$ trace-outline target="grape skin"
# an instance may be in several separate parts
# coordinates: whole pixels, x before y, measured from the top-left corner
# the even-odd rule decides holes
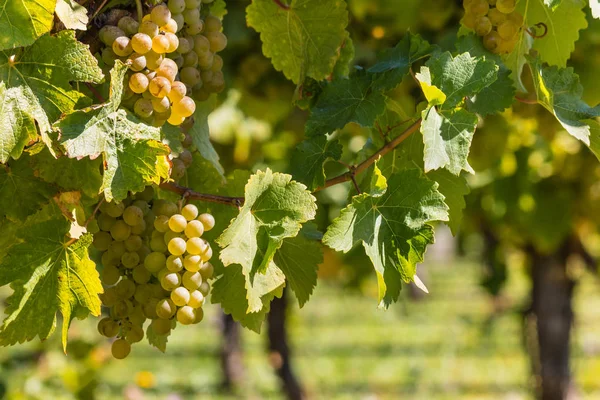
[[[131,349],[131,345],[124,339],[118,339],[112,344],[111,348],[111,352],[114,358],[117,359],[123,359],[127,357],[130,353]]]

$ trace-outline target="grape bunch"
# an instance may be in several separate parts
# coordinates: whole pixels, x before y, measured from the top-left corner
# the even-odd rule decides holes
[[[215,221],[211,214],[199,214],[198,208],[190,203],[180,209],[174,202],[154,198],[154,190],[149,186],[145,191],[130,197],[121,203],[103,202],[99,208],[98,224],[99,230],[94,236],[93,246],[102,253],[101,260],[102,266],[101,279],[105,289],[101,296],[102,304],[110,309],[110,315],[100,320],[98,330],[102,335],[110,338],[117,337],[112,346],[112,355],[119,360],[130,354],[131,344],[141,341],[144,336],[144,325],[147,320],[151,320],[146,332],[157,336],[166,335],[179,324],[186,325],[199,323],[203,318],[203,304],[211,288],[208,280],[212,278],[214,270],[209,261],[212,256],[211,246],[202,236],[204,232],[214,228]]]
[[[462,20],[463,25],[475,31],[477,35],[483,37],[483,43],[486,49],[497,54],[503,54],[510,53],[516,45],[524,21],[523,16],[515,11],[516,4],[516,0],[463,0],[463,6],[466,11]]]
[[[101,58],[107,65],[112,66],[117,58],[129,63],[130,73],[128,77],[128,84],[123,103],[144,121],[158,127],[167,122],[172,125],[178,126],[195,113],[196,101],[204,101],[213,93],[222,91],[225,85],[222,70],[224,60],[217,54],[227,46],[227,37],[221,32],[222,26],[221,20],[202,8],[202,3],[209,3],[214,0],[169,0],[168,4],[161,3],[152,8],[149,14],[143,16],[140,24],[130,16],[121,17],[116,26],[106,25],[99,31],[99,38],[107,47],[102,50]]]

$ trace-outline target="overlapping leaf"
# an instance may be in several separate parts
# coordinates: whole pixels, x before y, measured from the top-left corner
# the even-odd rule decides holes
[[[387,180],[388,188],[383,196],[373,197],[365,193],[354,197],[351,204],[346,207],[328,229],[323,239],[324,243],[338,251],[348,252],[356,242],[361,242],[373,264],[377,274],[379,286],[379,300],[385,307],[398,298],[401,281],[410,282],[414,280],[417,263],[422,261],[426,246],[433,242],[433,229],[428,223],[435,221],[448,221],[448,208],[444,203],[444,199],[437,189],[438,184],[428,179],[417,169],[398,171]]]
[[[99,315],[101,306],[98,294],[103,291],[94,263],[89,259],[87,249],[93,239],[88,235],[83,237],[73,244],[67,244],[69,239],[66,235],[70,228],[70,223],[61,213],[56,205],[49,204],[36,214],[31,216],[16,232],[16,242],[8,250],[6,255],[0,260],[0,286],[10,284],[14,291],[8,300],[7,315],[0,330],[0,345],[10,345],[30,340],[37,336],[44,340],[54,331],[56,324],[56,314],[60,311],[63,317],[63,345],[66,345],[66,334],[73,310],[81,306],[94,315]]]
[[[56,0],[0,0],[0,50],[9,49],[31,45],[37,38],[50,31],[54,18],[54,11],[56,4]]]
[[[338,52],[347,35],[345,29],[348,23],[348,15],[345,1],[337,0],[290,0],[288,8],[282,7],[270,0],[254,0],[247,9],[247,24],[260,33],[263,44],[263,53],[272,60],[274,67],[295,83],[301,83],[306,76],[319,80],[326,78],[332,72],[338,56]]]
[[[46,145],[51,146],[51,140],[47,133],[51,130],[51,124],[57,120],[62,114],[71,112],[74,108],[90,102],[83,94],[73,89],[70,82],[86,82],[99,83],[103,77],[95,59],[86,45],[78,42],[73,31],[63,31],[54,36],[46,35],[37,40],[33,45],[27,48],[0,52],[0,162],[6,162],[10,157],[17,158],[27,143],[37,137],[36,122]]]
[[[329,160],[339,160],[342,154],[342,145],[336,140],[329,141],[326,136],[317,136],[305,140],[296,147],[292,155],[291,162],[291,172],[295,179],[305,184],[311,190],[324,185],[325,181],[325,177],[324,164]]]
[[[210,134],[208,122],[208,115],[215,109],[216,99],[213,95],[209,100],[197,103],[196,110],[194,116],[194,124],[189,133],[192,137],[195,147],[204,158],[212,163],[215,169],[222,175],[224,174],[224,170],[220,163],[219,159],[220,159],[210,140]]]
[[[78,111],[68,115],[57,123],[57,127],[62,131],[61,142],[69,157],[75,158],[103,156],[105,166],[102,188],[107,201],[124,199],[129,191],[141,192],[147,184],[156,184],[169,177],[169,164],[166,157],[169,153],[169,148],[161,142],[161,130],[141,123],[131,113],[119,108],[123,91],[123,79],[128,67],[118,60],[111,73],[111,91],[110,100],[98,108],[82,111]]]
[[[89,19],[87,15],[87,9],[74,0],[57,0],[56,5],[56,14],[67,29],[86,30]]]

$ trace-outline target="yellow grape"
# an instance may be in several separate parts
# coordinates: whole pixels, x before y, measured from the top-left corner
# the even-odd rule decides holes
[[[168,49],[167,47],[166,53],[172,53],[176,51],[179,45],[179,40],[176,34],[168,32],[167,31],[164,35],[167,39],[169,44],[168,45]]]
[[[184,266],[187,271],[195,272],[199,271],[202,263],[202,258],[198,255],[194,255],[188,254],[184,259]]]
[[[187,221],[192,221],[196,219],[199,213],[198,208],[193,204],[188,204],[183,207],[181,211],[181,215],[184,216]]]
[[[483,43],[485,48],[492,52],[497,52],[498,47],[501,45],[502,39],[496,31],[492,31],[487,35],[483,38]]]
[[[158,54],[162,54],[166,53],[170,46],[170,43],[166,36],[161,34],[156,36],[152,39],[152,50]]]
[[[139,33],[142,33],[148,35],[151,39],[155,37],[159,34],[159,29],[158,25],[153,22],[149,20],[145,21],[143,21],[139,28]]]
[[[131,349],[131,345],[124,339],[121,338],[114,341],[111,347],[111,352],[114,358],[117,359],[123,359],[127,357],[130,353]]]
[[[195,290],[190,293],[190,297],[187,303],[187,305],[195,309],[201,308],[204,303],[205,299],[203,294],[199,291]]]
[[[163,26],[167,24],[171,18],[171,12],[167,6],[160,4],[153,8],[150,13],[152,21],[159,26]]]
[[[225,49],[227,45],[227,37],[222,32],[217,31],[213,32],[207,32],[205,36],[206,36],[210,43],[210,50],[215,53],[219,52]],[[480,14],[475,14],[478,15]],[[486,14],[481,14],[484,15]]]
[[[181,100],[186,94],[187,90],[186,85],[179,81],[176,81],[171,84],[171,90],[167,96],[174,103],[175,103]]]
[[[180,308],[177,312],[177,321],[184,325],[188,325],[193,324],[196,319],[196,314],[195,309],[189,306],[185,306]]]
[[[522,15],[516,12],[513,12],[509,14],[508,13],[507,18],[520,28],[523,24],[524,23],[524,19]]]
[[[164,32],[173,33],[173,34],[177,32],[179,30],[177,21],[172,18],[166,23],[166,24],[160,27],[160,30]]]
[[[157,53],[152,50],[145,54],[145,55],[147,63],[147,68],[151,70],[155,70],[160,67],[161,64],[164,59],[164,55],[160,54]],[[153,79],[150,76],[149,79]]]
[[[202,321],[203,319],[204,313],[202,309],[203,308],[197,308],[195,311],[195,319],[193,323],[194,324],[196,324]]]
[[[165,335],[169,333],[171,329],[171,324],[172,326],[171,320],[167,319],[157,319],[153,320],[150,326],[154,331],[157,335]]]
[[[170,92],[171,88],[170,82],[166,77],[158,76],[150,81],[149,86],[149,91],[154,97],[161,98],[165,97]]]
[[[161,76],[167,78],[171,82],[173,82],[178,72],[178,68],[176,62],[171,59],[165,58],[158,69],[156,71],[157,76]]]
[[[184,121],[186,117],[185,117],[175,114],[172,113],[170,117],[168,118],[167,122],[172,125],[174,126],[178,126],[182,124]]]
[[[130,55],[133,51],[130,41],[130,39],[124,36],[123,36],[116,38],[112,45],[112,49],[116,55],[123,57]]]
[[[162,279],[160,279],[160,283],[163,289],[168,290],[166,291],[171,291],[177,287],[181,284],[181,276],[177,273],[170,272],[162,277]]]
[[[132,63],[131,64],[129,68],[135,72],[137,72],[141,71],[145,69],[147,64],[146,58],[144,56],[137,53],[132,53],[128,58],[128,62]]]
[[[203,239],[198,237],[194,237],[189,239],[188,240],[186,244],[186,245],[188,253],[194,255],[200,255],[206,252],[208,247],[206,241]]]
[[[210,41],[203,35],[198,35],[194,37],[193,44],[193,49],[197,54],[198,52],[198,56],[201,56],[201,53],[204,53],[210,50]]]
[[[182,287],[177,287],[171,292],[170,297],[174,304],[177,306],[181,307],[186,305],[190,299],[190,293],[186,288]]]
[[[186,251],[186,246],[187,248],[186,242],[185,240],[179,237],[174,237],[176,238],[171,239],[168,244],[168,248],[169,252],[173,255],[179,256],[183,255]]]
[[[152,49],[152,38],[148,35],[144,33],[136,33],[131,40],[131,44],[134,51],[139,54],[145,54]]]
[[[496,8],[501,12],[505,14],[509,14],[513,12],[516,6],[515,1],[516,0],[497,0],[496,4]]]
[[[175,313],[177,309],[176,308],[175,304],[169,299],[162,299],[157,303],[156,308],[156,313],[158,317],[164,319],[168,319],[172,317]]]
[[[202,277],[200,273],[196,272],[186,271],[185,273],[184,271],[182,278],[182,282],[183,286],[191,292],[199,288],[202,283]]]
[[[489,9],[489,5],[487,1],[488,0],[473,0],[470,5],[468,11],[473,14],[477,16],[484,16],[488,13]]]
[[[151,101],[147,99],[141,98],[142,99],[138,99],[134,105],[134,113],[140,117],[142,118],[146,118],[150,117],[153,113],[153,106]]]
[[[517,25],[515,25],[512,21],[508,20],[499,25],[497,30],[500,37],[505,40],[508,41],[512,40],[517,34],[519,29]]]
[[[215,226],[215,222],[216,222],[212,214],[206,213],[202,213],[198,218],[199,221],[202,222],[205,231],[210,231]]]
[[[196,107],[194,100],[187,96],[185,96],[178,102],[173,104],[173,112],[184,117],[188,117],[194,114]]]
[[[154,222],[154,226],[156,230],[157,231],[163,233],[167,232],[169,229],[168,223],[169,219],[169,217],[165,215],[160,215],[158,216],[157,216]]]
[[[483,16],[478,18],[477,19],[475,23],[474,29],[477,35],[482,36],[484,36],[491,32],[492,28],[492,25],[490,21],[487,17]]]
[[[167,113],[170,109],[170,102],[168,98],[166,97],[161,98],[163,99],[156,98],[151,100],[155,113],[158,114]]]
[[[222,27],[222,23],[220,19],[219,18],[212,15],[208,15],[204,20],[204,30],[205,32],[209,32],[220,31]]]
[[[183,215],[179,214],[174,214],[176,215],[171,216],[169,220],[169,228],[174,232],[180,233],[184,231],[187,225],[187,221],[185,217]]]

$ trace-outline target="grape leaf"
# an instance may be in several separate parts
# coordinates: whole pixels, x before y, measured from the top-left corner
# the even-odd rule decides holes
[[[31,45],[37,38],[50,31],[53,23],[56,0],[0,0],[0,50],[26,46]]]
[[[274,259],[276,265],[281,269],[295,294],[301,307],[307,302],[317,284],[317,277],[318,265],[323,262],[323,256],[321,246],[318,241],[310,238],[312,232],[304,233],[311,229],[315,231],[315,227],[305,226],[301,232],[296,237],[284,239],[282,246],[277,252]]]
[[[325,177],[324,165],[329,159],[339,160],[342,154],[342,146],[338,140],[329,141],[326,136],[316,136],[303,141],[294,149],[291,159],[291,172],[296,180],[305,184],[311,190],[324,185],[326,176]]]
[[[220,171],[215,168],[213,164],[198,153],[194,151],[193,156],[193,162],[187,170],[186,173],[186,186],[200,192],[211,193],[216,193],[227,181]]]
[[[63,346],[66,346],[66,334],[73,310],[80,305],[96,316],[100,314],[101,303],[98,294],[102,292],[102,286],[94,264],[88,256],[87,248],[91,243],[92,239],[91,235],[85,235],[73,244],[68,244],[69,239],[67,235],[71,225],[55,204],[51,203],[29,218],[16,232],[17,239],[0,262],[0,287],[10,283],[14,292],[7,300],[6,317],[0,330],[0,345],[9,345],[31,340],[37,335],[44,341],[55,329],[57,311],[63,315]]]
[[[212,304],[220,304],[224,312],[230,315],[243,326],[259,333],[261,329],[261,325],[270,309],[270,303],[274,297],[281,297],[284,284],[284,277],[280,270],[271,262],[266,274],[260,274],[256,276],[254,285],[248,286],[249,282],[245,276],[240,265],[230,265],[224,269],[224,273],[219,279],[214,282],[212,291],[211,300]],[[258,302],[259,307],[251,307],[247,298],[251,298]],[[250,288],[247,293],[245,286]]]
[[[545,4],[552,9],[554,9],[559,6],[562,1],[563,0],[544,0],[544,4]]]
[[[547,34],[543,37],[537,38],[533,41],[533,49],[537,50],[542,61],[554,65],[561,67],[566,67],[567,61],[575,48],[575,43],[579,37],[579,30],[587,28],[587,23],[585,14],[582,9],[586,3],[581,0],[573,0],[563,1],[553,9],[549,9],[543,0],[523,0],[518,3],[516,10],[524,16],[525,22],[525,26],[533,26],[540,23],[545,24],[548,30]],[[528,35],[523,29],[519,35]]]
[[[494,62],[481,57],[473,57],[468,53],[463,53],[453,57],[449,52],[445,52],[432,57],[427,61],[426,66],[421,68],[421,77],[427,77],[431,81],[423,81],[429,86],[435,86],[444,93],[446,97],[443,103],[443,108],[450,109],[455,107],[462,102],[465,97],[469,97],[475,95],[485,88],[492,84],[497,78],[497,72],[499,68]],[[429,68],[429,73],[426,72],[425,68]]]
[[[555,66],[543,66],[539,59],[530,59],[530,67],[537,96],[537,102],[552,113],[569,133],[589,146],[590,126],[585,120],[600,116],[600,106],[591,107],[582,100],[583,88],[579,81],[579,77],[574,72],[573,68],[559,68]]]
[[[380,304],[386,307],[398,298],[400,287],[400,279],[405,282],[413,282],[416,271],[416,264],[422,261],[426,246],[433,242],[433,228],[428,223],[435,221],[448,221],[448,208],[443,201],[443,197],[437,189],[438,184],[428,179],[417,169],[400,171],[390,176],[386,193],[380,197],[373,197],[366,193],[354,196],[352,203],[345,208],[329,227],[323,238],[323,243],[338,251],[348,252],[356,242],[361,242],[374,266],[378,277]]]
[[[71,112],[75,107],[87,102],[87,98],[81,93],[73,89],[70,82],[86,82],[99,83],[103,77],[95,59],[86,45],[78,42],[73,31],[62,31],[53,36],[46,35],[37,40],[33,45],[24,49],[0,52],[0,107],[0,162],[6,162],[9,157],[17,158],[22,152],[24,145],[37,137],[35,123],[39,126],[43,140],[50,148],[51,140],[48,134],[51,129],[51,124],[64,113]]]
[[[68,156],[74,158],[89,157],[93,159],[102,154],[105,165],[102,187],[105,197],[108,201],[125,199],[129,191],[134,192],[142,192],[147,184],[159,184],[161,179],[169,178],[169,166],[167,158],[170,148],[160,142],[160,130],[139,122],[135,116],[123,109],[119,108],[123,91],[123,79],[129,67],[118,60],[111,72],[111,94],[108,102],[96,108],[74,112],[61,119],[56,126],[62,131],[61,142]]]
[[[497,80],[481,90],[479,93],[469,98],[467,102],[467,109],[472,112],[480,114],[484,116],[500,112],[511,106],[515,92],[510,76],[511,72],[503,63],[501,57],[486,50],[483,45],[482,40],[474,34],[469,34],[458,39],[456,47],[459,53],[468,53],[474,57],[480,57],[484,56],[486,60],[492,60],[499,66]]]
[[[522,75],[523,69],[526,64],[526,56],[530,51],[533,45],[533,38],[522,29],[519,33],[517,39],[515,46],[511,52],[502,56],[505,66],[511,71],[510,76],[513,85],[516,90],[522,92],[528,92],[522,81]]]
[[[461,176],[457,176],[444,169],[428,172],[427,177],[438,183],[438,191],[445,197],[444,202],[448,206],[449,218],[447,224],[450,228],[453,234],[456,235],[460,227],[463,215],[463,210],[465,209],[466,205],[464,198],[470,191],[465,178]]]
[[[362,126],[372,126],[376,118],[385,110],[385,97],[381,91],[374,90],[371,76],[362,74],[346,79],[335,80],[325,87],[312,110],[306,125],[306,135],[311,136],[322,135],[343,127],[350,122],[354,122]]]
[[[272,60],[273,66],[296,84],[301,83],[307,76],[321,81],[332,73],[335,64],[338,57],[338,52],[346,37],[345,29],[348,23],[348,14],[345,1],[335,0],[291,0],[287,9],[279,6],[271,0],[255,0],[247,7],[247,24],[259,32],[263,45],[263,54]]]
[[[29,215],[33,214],[57,192],[56,188],[40,179],[35,173],[31,166],[31,157],[27,155],[17,160],[11,160],[5,165],[0,165],[0,207],[2,214],[12,220],[25,220]]]
[[[67,29],[80,30],[86,30],[89,19],[87,15],[87,9],[73,0],[57,0],[55,10],[56,14]]]
[[[437,46],[433,46],[419,36],[408,32],[394,48],[384,50],[378,57],[376,63],[368,69],[368,72],[375,75],[373,79],[375,89],[384,91],[393,89],[400,84],[405,75],[409,72],[410,66],[416,61],[432,54],[437,48]]]
[[[250,178],[245,189],[245,202],[238,215],[216,241],[223,249],[220,254],[220,258],[225,266],[232,264],[241,264],[245,276],[250,278],[250,282],[254,283],[256,273],[264,273],[271,262],[277,249],[281,247],[283,239],[297,235],[301,228],[301,224],[315,217],[316,209],[315,198],[306,190],[306,186],[292,180],[290,175],[273,172],[269,169],[263,172],[259,171]]]
[[[600,19],[600,0],[589,0],[589,4],[593,18]]]
[[[169,337],[172,331],[169,331],[169,333],[163,335],[159,335],[151,328],[151,324],[146,329],[146,336],[150,345],[156,348],[163,353],[165,353]]]
[[[224,170],[219,161],[219,157],[210,140],[210,134],[208,122],[208,116],[214,109],[216,105],[216,96],[212,96],[209,100],[202,102],[198,102],[196,105],[196,110],[194,116],[194,124],[188,133],[192,136],[193,142],[196,148],[204,158],[210,161],[216,169],[222,175],[224,174]]]
[[[463,170],[474,174],[474,171],[467,161],[472,138],[477,124],[477,116],[462,109],[439,112],[432,106],[422,112],[422,120],[421,130],[423,134],[424,150],[424,167],[426,172],[440,168],[445,168],[457,176]]]
[[[339,51],[339,56],[335,64],[332,74],[333,78],[337,79],[349,76],[352,62],[355,56],[355,47],[353,42],[348,32],[346,32],[346,36]]]

